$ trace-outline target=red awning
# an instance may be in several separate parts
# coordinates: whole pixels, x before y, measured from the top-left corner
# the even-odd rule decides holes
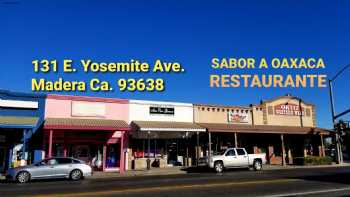
[[[99,119],[88,119],[68,118],[47,118],[45,121],[44,125],[44,129],[59,129],[90,130],[124,130],[122,131],[130,130],[129,126],[125,121],[121,120]]]

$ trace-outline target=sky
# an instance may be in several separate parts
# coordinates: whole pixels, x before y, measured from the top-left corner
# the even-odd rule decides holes
[[[317,121],[319,127],[331,128],[331,119],[328,88],[209,88],[209,74],[221,73],[210,68],[210,62],[213,57],[248,57],[257,58],[306,57],[323,58],[326,64],[325,69],[315,71],[301,70],[267,70],[266,73],[300,74],[307,73],[326,74],[330,77],[334,76],[342,67],[350,63],[350,20],[350,1],[273,1],[263,2],[258,0],[254,1],[196,1],[172,0],[160,1],[152,0],[124,1],[119,0],[113,1],[78,1],[0,0],[0,88],[15,91],[31,92],[31,77],[42,77],[52,80],[62,77],[67,80],[85,80],[95,77],[116,83],[117,78],[134,77],[160,77],[166,79],[166,90],[162,92],[87,92],[59,93],[64,94],[135,99],[140,99],[228,105],[242,105],[257,104],[261,101],[284,95],[288,93],[301,98],[305,101],[316,105]],[[86,74],[79,72],[72,74],[35,74],[31,62],[36,59],[53,59],[62,60],[66,58],[76,60],[89,58],[98,61],[128,61],[132,59],[151,62],[157,59],[180,62],[187,72],[181,74]],[[333,82],[336,113],[344,111],[350,107],[348,100],[350,96],[348,86],[350,73],[349,68]],[[234,74],[236,70],[224,72]]]

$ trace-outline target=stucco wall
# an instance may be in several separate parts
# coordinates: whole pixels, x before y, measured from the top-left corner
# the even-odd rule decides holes
[[[105,102],[92,97],[89,99],[83,98],[85,99],[80,100],[72,96],[68,97],[64,97],[64,99],[56,98],[52,98],[52,96],[48,96],[46,100],[45,118],[75,118],[94,119],[98,118],[105,119],[110,119],[123,120],[127,122],[130,120],[128,119],[129,113],[129,107],[127,101],[119,102],[118,103],[119,99],[114,102],[113,103],[113,99],[109,99],[111,102]],[[96,103],[100,103],[105,109],[105,113],[101,116],[95,116],[73,115],[72,112],[72,102],[80,103],[84,103],[86,107],[89,107],[89,103],[93,104]]]
[[[274,125],[295,126],[301,126],[301,121],[303,125],[303,126],[312,127],[317,126],[315,125],[316,117],[315,111],[313,105],[309,105],[304,103],[305,102],[301,102],[301,107],[304,108],[305,112],[305,113],[302,117],[302,122],[300,116],[284,115],[279,115],[275,114],[275,110],[271,111],[273,112],[272,114],[268,113],[268,109],[270,106],[270,109],[275,107],[276,105],[280,105],[280,104],[284,105],[288,103],[288,105],[295,105],[299,106],[299,101],[300,100],[291,98],[285,97],[287,98],[282,98],[268,102],[265,103],[266,115],[266,120],[268,125]],[[307,110],[308,112],[307,114],[306,112]]]
[[[164,121],[185,122],[193,122],[193,105],[188,103],[165,102],[157,101],[134,100],[130,100],[129,103],[129,120],[132,121],[137,121],[135,120],[144,121]],[[174,115],[158,114],[150,114],[150,109],[151,105],[153,107],[172,107],[176,110],[175,111]]]
[[[257,125],[262,125],[264,124],[263,117],[263,108],[260,106],[252,106],[253,115],[254,119],[254,124]]]
[[[237,110],[241,113],[245,114],[248,116],[247,121],[243,122],[236,122],[233,124],[251,124],[252,122],[251,116],[249,108],[231,107],[216,106],[208,105],[194,105],[194,118],[195,122],[200,123],[229,123],[228,118],[228,113],[231,112],[237,112]]]
[[[302,122],[299,115],[279,115],[275,113],[275,106],[282,105],[293,106],[299,108],[299,99],[289,96],[285,96],[272,100],[266,101],[261,104],[250,107],[225,106],[203,105],[194,105],[194,121],[200,123],[221,123],[244,124],[252,124],[252,117],[251,112],[253,113],[254,125],[269,125],[292,126],[301,126],[301,121],[304,127],[316,127],[316,114],[314,105],[301,102],[301,106],[304,110],[304,114],[302,117]],[[228,111],[233,111],[237,110],[241,111],[243,110],[248,116],[248,121],[243,123],[235,122],[228,122]]]

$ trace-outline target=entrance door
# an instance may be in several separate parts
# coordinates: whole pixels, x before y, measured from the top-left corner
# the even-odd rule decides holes
[[[3,147],[0,147],[0,172],[6,171],[5,170],[6,162],[7,158],[6,160],[7,154],[7,148]]]
[[[109,144],[107,145],[106,158],[106,168],[116,168],[120,167],[120,144],[118,143],[116,144]]]
[[[167,163],[172,165],[175,166],[181,165],[181,164],[178,160],[178,145],[176,140],[169,140],[167,144],[167,159],[168,159]]]

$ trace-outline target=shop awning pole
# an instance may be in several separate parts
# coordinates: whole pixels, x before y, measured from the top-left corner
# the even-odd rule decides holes
[[[124,150],[124,132],[122,132],[120,140],[120,154],[119,169],[120,167],[119,171],[121,174],[124,173],[125,169],[125,157],[124,153],[125,155]]]
[[[209,150],[208,157],[210,163],[211,155],[211,134],[208,130],[208,152]]]
[[[186,132],[185,136],[186,134],[186,167],[189,167],[189,153],[188,146],[189,148],[188,136],[188,132]]]
[[[24,129],[23,132],[23,141],[22,150],[21,165],[22,166],[26,165],[26,141],[27,129]]]
[[[151,166],[150,165],[150,131],[147,132],[148,144],[148,148],[147,163],[147,170],[150,170]]]
[[[196,138],[197,142],[196,151],[196,166],[198,166],[199,158],[199,153],[200,155],[199,151],[200,153],[199,148],[199,132],[195,133],[198,134],[196,136],[197,140]]]
[[[237,137],[237,132],[234,133],[235,141],[235,148],[238,148],[238,143],[237,140],[238,142]]]
[[[320,155],[324,157],[325,156],[325,152],[323,139],[323,135],[321,134],[320,134],[321,148],[321,154],[323,155]]]
[[[49,158],[52,157],[52,149],[53,135],[53,130],[50,130],[49,133],[49,145],[48,156]]]
[[[281,139],[282,154],[282,165],[285,166],[286,165],[285,154],[285,147],[284,140],[284,136],[282,133],[281,136],[280,135]]]

